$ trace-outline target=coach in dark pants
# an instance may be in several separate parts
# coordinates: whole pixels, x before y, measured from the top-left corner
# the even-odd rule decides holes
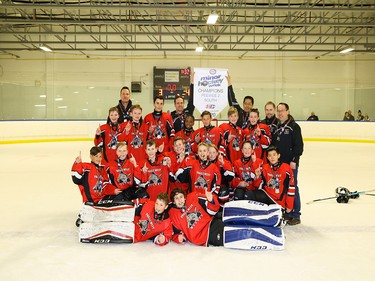
[[[300,218],[301,212],[301,204],[297,177],[298,175],[299,159],[303,152],[303,142],[300,125],[298,125],[290,114],[289,108],[288,104],[284,103],[279,103],[277,107],[277,112],[280,122],[273,136],[272,144],[278,147],[281,153],[280,162],[288,163],[291,167],[294,175],[295,191],[294,206],[293,210],[290,214],[288,222],[289,225],[295,225],[301,222]]]

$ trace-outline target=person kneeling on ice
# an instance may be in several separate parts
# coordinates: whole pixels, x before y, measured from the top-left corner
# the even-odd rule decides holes
[[[82,222],[79,231],[79,237],[81,242],[90,243],[135,243],[152,239],[154,243],[161,246],[166,245],[171,240],[173,231],[171,221],[166,210],[168,206],[168,195],[165,193],[159,193],[155,201],[147,199],[137,199],[132,202],[123,202],[123,204],[117,204],[110,206],[102,207],[99,205],[84,205],[81,211],[81,216]]]
[[[267,150],[267,158],[270,164],[264,164],[262,168],[262,174],[261,176],[262,180],[257,190],[247,190],[244,196],[246,200],[251,200],[268,204],[277,204],[281,206],[285,213],[284,218],[288,224],[290,212],[293,210],[295,190],[293,172],[289,164],[280,162],[279,160],[281,155],[278,148],[274,146],[270,146]]]
[[[172,203],[169,213],[173,226],[173,241],[179,244],[184,244],[187,242],[201,246],[223,246],[227,248],[254,250],[280,250],[284,248],[284,237],[282,229],[274,226],[277,225],[282,215],[279,207],[272,206],[271,208],[263,204],[251,201],[235,201],[224,204],[223,220],[214,216],[220,207],[217,197],[212,195],[212,193],[206,190],[205,194],[193,192],[186,196],[181,189],[177,188],[171,192],[170,198]],[[269,220],[263,219],[269,215]],[[256,219],[260,214],[261,220]]]
[[[137,205],[135,212],[134,222],[135,226],[134,243],[148,240],[153,239],[154,243],[161,246],[166,245],[171,240],[173,231],[171,221],[168,214],[167,210],[168,206],[168,197],[167,193],[163,192],[158,195],[155,202],[148,200],[142,200],[145,202]]]

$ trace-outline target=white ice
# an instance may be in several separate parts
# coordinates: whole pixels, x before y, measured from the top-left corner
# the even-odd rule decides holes
[[[77,228],[74,223],[81,204],[81,196],[70,175],[71,166],[78,153],[82,151],[83,160],[88,161],[91,142],[58,142],[54,143],[39,143],[0,145],[1,162],[0,167],[1,216],[0,237],[0,281],[40,280],[51,280],[127,280],[131,281],[142,280],[279,280],[375,280],[375,196],[362,195],[357,199],[351,199],[348,204],[338,204],[334,199],[306,205],[308,201],[319,198],[333,196],[336,187],[343,186],[352,191],[374,190],[375,145],[360,143],[330,143],[306,142],[299,173],[299,183],[302,200],[302,225],[285,227],[286,249],[282,251],[264,251],[254,252],[211,247],[207,248],[190,245],[180,246],[172,243],[162,248],[148,242],[133,244],[82,244],[78,242]]]

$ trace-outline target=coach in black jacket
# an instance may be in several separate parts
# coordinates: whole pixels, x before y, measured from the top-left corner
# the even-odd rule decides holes
[[[299,159],[303,152],[303,145],[304,147],[300,126],[296,123],[294,119],[290,114],[289,108],[288,104],[284,103],[279,103],[277,107],[278,118],[280,122],[273,136],[272,144],[278,147],[281,153],[280,162],[283,162],[289,164],[293,170],[294,175],[295,191],[294,208],[290,215],[288,222],[288,224],[293,225],[300,223],[300,215],[301,205],[297,179],[299,163]]]

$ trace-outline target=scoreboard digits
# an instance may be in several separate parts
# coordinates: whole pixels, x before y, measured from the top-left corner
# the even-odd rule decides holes
[[[173,99],[177,96],[181,96],[184,98],[190,94],[190,76],[191,72],[190,67],[184,68],[167,69],[163,68],[158,68],[154,67],[153,79],[154,85],[153,90],[154,96],[162,96],[166,99]]]

